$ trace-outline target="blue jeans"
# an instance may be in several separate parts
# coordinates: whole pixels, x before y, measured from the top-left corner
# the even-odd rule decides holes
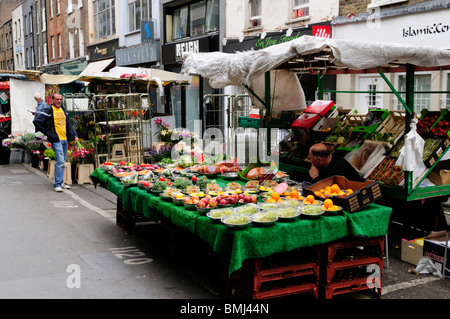
[[[60,141],[56,143],[52,143],[52,148],[56,156],[55,167],[55,179],[54,186],[55,188],[59,186],[63,183],[64,174],[65,170],[65,164],[67,156],[68,145],[68,141],[66,140],[60,140]]]

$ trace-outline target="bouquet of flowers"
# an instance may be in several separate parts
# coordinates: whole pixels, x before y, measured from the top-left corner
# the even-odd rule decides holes
[[[94,163],[95,159],[95,152],[92,146],[88,143],[84,143],[84,145],[83,145],[79,142],[77,142],[76,144],[69,149],[69,159],[72,165],[73,164],[90,164]]]
[[[12,145],[11,139],[9,138],[2,140],[2,149],[7,150],[11,149]]]
[[[167,123],[163,122],[161,118],[158,118],[154,120],[155,124],[158,126],[159,132],[155,133],[155,134],[159,133],[160,137],[160,140],[164,142],[171,142],[172,130],[169,129],[169,125]]]

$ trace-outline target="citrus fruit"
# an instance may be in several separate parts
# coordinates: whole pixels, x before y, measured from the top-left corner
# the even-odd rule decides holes
[[[354,190],[350,189],[345,190],[347,191],[347,194],[351,194],[354,192],[352,191]]]
[[[338,193],[340,191],[340,187],[336,184],[333,184],[330,189],[331,192],[334,193]]]
[[[331,195],[331,192],[329,191],[324,191],[323,194],[326,198],[327,197]]]
[[[332,192],[331,191],[331,187],[330,186],[326,186],[324,189],[324,191]]]
[[[306,197],[306,201],[307,201],[311,203],[315,202],[314,201],[314,196],[313,195],[309,195]]]
[[[271,198],[275,200],[275,201],[279,199],[280,198],[280,194],[276,192],[274,192],[271,194]]]
[[[293,190],[290,195],[292,198],[298,198],[299,196],[299,192],[297,190]]]
[[[333,206],[333,201],[331,199],[326,199],[324,202],[325,209],[326,207],[327,209]]]
[[[265,201],[268,202],[276,202],[276,200],[272,198],[269,198]]]

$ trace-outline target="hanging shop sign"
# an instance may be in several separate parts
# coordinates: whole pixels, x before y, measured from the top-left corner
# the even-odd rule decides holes
[[[78,75],[87,67],[88,63],[86,59],[84,59],[80,60],[61,63],[60,67],[62,74],[71,75]]]
[[[263,49],[273,45],[291,41],[305,35],[321,37],[331,38],[331,26],[329,21],[317,24],[271,32],[262,33],[259,35],[251,36],[247,36],[242,39],[227,39],[224,41],[223,52],[232,53],[240,51],[255,50]]]
[[[193,39],[186,41],[179,41],[171,43],[161,46],[162,64],[171,64],[180,63],[184,52],[189,52],[195,53],[206,52],[211,52],[219,50],[219,38],[217,34],[212,36],[208,35],[209,36]]]
[[[132,47],[128,47],[123,49],[116,49],[116,66],[136,65],[155,62],[160,60],[160,56],[161,48],[158,41],[157,43],[147,43],[140,45]]]
[[[141,42],[144,43],[154,43],[155,41],[155,36],[154,32],[155,28],[154,26],[155,24],[154,20],[141,20],[141,32],[140,30],[141,38]]]
[[[118,39],[113,39],[115,40],[108,41],[87,46],[87,51],[89,58],[90,61],[100,60],[108,58],[115,58],[116,49],[118,48]]]

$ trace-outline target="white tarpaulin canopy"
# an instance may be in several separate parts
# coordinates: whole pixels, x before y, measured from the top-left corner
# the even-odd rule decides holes
[[[312,66],[325,68],[328,66],[358,70],[373,68],[395,64],[404,64],[408,63],[423,67],[430,67],[450,65],[450,51],[441,49],[400,44],[370,42],[336,39],[320,38],[311,36],[303,36],[294,40],[265,48],[260,50],[231,53],[216,52],[204,53],[185,53],[182,69],[183,74],[198,74],[208,79],[212,88],[223,88],[230,85],[246,85],[261,98],[264,98],[264,75],[267,71],[275,69],[284,70],[296,67],[304,67],[303,71],[312,70]],[[297,78],[292,71],[286,72],[276,72],[275,77],[277,86],[274,90],[273,73],[271,71],[271,90],[272,110],[277,113],[281,110],[303,110],[306,106],[303,91]],[[251,95],[253,104],[261,108],[263,104]],[[310,57],[317,53],[315,58]]]
[[[294,40],[265,48],[260,50],[231,53],[216,52],[204,53],[186,53],[181,73],[190,74],[197,74],[209,79],[210,85],[214,88],[221,88],[232,85],[250,84],[250,80],[263,74],[267,71],[271,70],[292,59],[297,57],[325,51],[329,51],[329,60],[337,67],[359,70],[387,65],[391,63],[410,64],[423,67],[430,67],[450,65],[450,50],[401,44],[370,42],[336,39],[321,38],[310,36],[303,36]]]

